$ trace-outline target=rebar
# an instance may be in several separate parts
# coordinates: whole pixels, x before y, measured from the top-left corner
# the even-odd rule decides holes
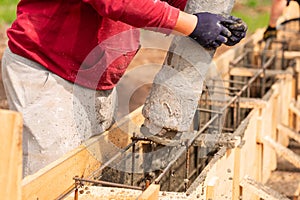
[[[161,180],[165,175],[171,168],[181,155],[186,151],[186,147],[185,146],[181,146],[177,152],[177,154],[176,154],[174,159],[168,163],[168,164],[162,172],[155,180],[155,182],[154,180],[155,184],[159,184]]]
[[[111,163],[115,161],[118,157],[122,155],[128,150],[134,146],[137,142],[137,140],[132,141],[129,145],[128,145],[116,154],[110,159],[106,162],[101,165],[101,167],[94,171],[88,178],[89,179],[96,177],[97,175],[98,174],[102,172],[104,168],[108,167]]]
[[[108,182],[109,181],[94,180],[86,179],[82,178],[74,177],[74,180],[77,181],[90,183],[98,185],[102,185],[107,186],[123,188],[139,190],[142,190],[142,188],[140,187],[127,185],[118,183]]]
[[[187,140],[186,139],[185,145],[179,147],[177,151],[175,156],[162,171],[157,177],[154,181],[157,184],[159,184],[161,180],[166,174],[168,172],[172,173],[170,170],[177,160],[186,152],[186,169],[185,178],[183,181],[186,190],[189,185],[189,180],[192,175],[199,173],[199,167],[198,167],[190,173],[190,148],[199,136],[208,128],[212,126],[216,127],[218,133],[222,133],[222,124],[222,118],[227,109],[233,105],[235,110],[234,114],[235,114],[234,120],[235,124],[233,128],[227,128],[231,130],[236,129],[238,125],[241,120],[240,102],[240,98],[245,91],[247,96],[250,97],[250,88],[254,82],[256,80],[264,73],[266,68],[267,68],[271,65],[275,58],[275,56],[271,56],[263,65],[247,82],[237,81],[226,81],[233,84],[238,84],[243,85],[240,89],[233,87],[221,87],[215,86],[213,87],[224,89],[233,90],[237,92],[230,94],[235,95],[227,101],[223,107],[219,110],[213,110],[209,109],[208,100],[212,101],[208,97],[208,91],[204,89],[204,103],[203,108],[198,108],[198,119],[194,123],[198,125],[194,125],[194,129],[196,129],[196,134]],[[134,181],[133,178],[135,159],[135,146],[137,142],[142,141],[152,141],[148,139],[143,137],[137,137],[135,133],[133,133],[132,142],[121,151],[114,156],[93,173],[90,177],[95,177],[96,173],[100,172],[106,167],[132,147],[132,167],[131,182],[131,186],[103,181],[98,181],[86,179],[82,179],[76,178],[76,180],[97,184],[119,187],[142,190],[141,188],[133,185]],[[201,112],[204,115],[208,113],[211,114],[206,123],[202,125],[199,120],[201,119]],[[198,165],[198,146],[195,149],[195,164]],[[241,62],[242,58],[239,58],[239,62]],[[243,54],[244,57],[247,54]],[[216,126],[214,125],[216,122]],[[147,185],[147,179],[146,182]]]
[[[134,183],[134,171],[135,167],[134,169],[135,163],[135,144],[132,139],[133,146],[132,144],[132,162],[131,177],[131,183],[132,187]],[[135,137],[136,133],[134,131],[133,133],[133,137]]]
[[[184,181],[185,185],[185,190],[186,192],[189,186],[189,176],[190,160],[190,152],[188,144],[186,142],[186,172]]]

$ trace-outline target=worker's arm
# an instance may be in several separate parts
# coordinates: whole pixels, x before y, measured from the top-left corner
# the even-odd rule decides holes
[[[276,38],[277,34],[276,25],[278,18],[281,16],[286,5],[286,1],[288,4],[289,2],[285,0],[273,0],[272,3],[270,17],[268,26],[264,33],[263,38],[265,41],[269,39],[270,38]]]
[[[227,37],[230,37],[230,31],[221,23],[228,20],[220,15],[209,13],[198,13],[194,15],[183,12],[165,2],[157,0],[158,1],[148,0],[126,0],[122,1],[104,0],[83,0],[83,1],[92,5],[97,12],[102,16],[106,17],[126,23],[135,27],[147,28],[156,28],[155,30],[167,33],[169,33],[174,30],[184,35],[189,36],[197,41],[201,45],[206,48],[215,48],[219,46],[223,43],[227,42]]]
[[[163,0],[161,1],[165,1],[170,5],[180,9],[182,11],[183,11],[187,3],[187,0]]]
[[[194,30],[197,24],[197,22],[198,20],[196,15],[193,15],[180,11],[179,15],[174,28],[174,31],[178,32],[186,36],[190,35]]]
[[[273,0],[272,3],[270,18],[269,22],[269,26],[274,28],[276,25],[276,23],[279,17],[281,16],[286,5],[286,0]]]
[[[172,6],[165,2],[158,0],[125,0],[121,1],[109,0],[82,0],[91,5],[101,16],[106,17],[112,19],[116,21],[120,21],[135,27],[140,28],[150,27],[161,28],[167,30],[173,30],[179,15],[180,10]]]

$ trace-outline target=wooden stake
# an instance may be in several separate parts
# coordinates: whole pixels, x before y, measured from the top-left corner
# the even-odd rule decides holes
[[[155,184],[151,184],[138,198],[138,200],[158,200],[159,191],[160,189],[160,185]]]
[[[299,143],[300,143],[300,134],[294,130],[283,124],[279,124],[278,123],[277,128],[281,133],[285,134],[289,137],[293,139]]]
[[[295,166],[299,168],[300,168],[300,157],[292,151],[282,145],[278,143],[268,136],[265,136],[264,139],[265,144],[269,145],[270,146],[275,150],[278,155],[284,157],[284,158]]]
[[[215,189],[214,189],[216,184],[218,180],[218,177],[214,176],[214,178],[213,176],[209,182],[208,182],[206,190],[206,200],[212,200],[216,199],[214,197]]]
[[[0,110],[0,145],[0,191],[1,199],[10,200],[21,200],[21,191],[22,169],[22,118],[20,114],[16,112],[4,110]]]
[[[234,165],[233,184],[232,199],[240,199],[240,184],[239,186],[240,178],[240,159],[241,151],[240,147],[236,147],[234,150]]]
[[[251,77],[259,71],[259,69],[250,68],[242,67],[235,67],[230,70],[230,75],[235,76]],[[281,70],[266,70],[266,77],[275,76],[277,78],[293,77],[292,76],[292,72]]]
[[[291,111],[298,116],[300,116],[300,109],[295,106],[295,103],[291,102],[289,106],[290,111]]]

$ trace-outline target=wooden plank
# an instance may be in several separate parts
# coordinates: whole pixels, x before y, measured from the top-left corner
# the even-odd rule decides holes
[[[300,168],[300,156],[299,156],[292,151],[287,148],[284,146],[278,143],[268,136],[265,136],[264,139],[265,143],[272,147],[275,150],[278,155],[284,157],[284,158],[295,166],[299,168]]]
[[[209,186],[209,184],[206,188],[206,200],[213,200],[214,198],[214,194],[215,190],[214,192],[214,186]]]
[[[206,200],[211,200],[215,199],[215,187],[217,180],[218,182],[218,177],[212,177],[212,178],[208,183],[206,189]]]
[[[240,105],[239,103],[240,108],[250,108],[248,109],[255,108],[261,108],[266,106],[267,102],[267,101],[261,99],[255,98],[251,98],[241,97],[240,100]],[[207,102],[204,100],[200,100],[200,105],[201,103],[203,104],[217,106],[223,106],[230,101],[231,98],[229,98],[217,99],[215,98],[211,100],[213,101],[207,101]],[[231,107],[235,106],[232,103]]]
[[[186,193],[192,198],[196,198],[200,196],[202,197],[204,194],[203,189],[205,186],[204,182],[207,181],[208,175],[209,173],[213,175],[212,176],[216,174],[214,170],[216,169],[216,166],[218,162],[221,158],[225,156],[226,152],[226,147],[225,149],[224,147],[220,149],[217,154],[215,154],[211,161],[208,164],[203,170],[201,173],[191,185],[188,189]]]
[[[75,184],[73,178],[76,174],[81,177],[86,175],[93,170],[95,170],[99,167],[101,163],[93,157],[84,146],[80,146],[79,148],[69,153],[62,158],[47,166],[39,171],[33,175],[27,177],[23,180],[22,185],[22,199],[54,199],[58,197],[69,189]]]
[[[242,179],[241,183],[241,187],[242,185],[243,189],[247,189],[253,193],[254,193],[260,197],[260,198],[268,200],[289,200],[287,197],[262,184],[258,182],[257,182],[248,176],[246,176]]]
[[[293,59],[300,58],[300,52],[298,51],[284,51],[284,58],[287,59]]]
[[[268,91],[264,98],[267,102],[265,107],[259,109],[259,116],[257,119],[257,143],[259,143],[257,146],[258,157],[257,161],[259,171],[255,180],[265,183],[268,179],[271,174],[271,171],[276,168],[276,154],[272,148],[268,146],[263,144],[263,137],[267,135],[272,138],[276,139],[276,126],[278,122],[277,119],[278,106],[277,103],[278,96],[277,92],[272,89]]]
[[[138,200],[158,200],[159,191],[160,189],[160,185],[156,184],[151,184],[138,198]]]
[[[232,197],[232,199],[240,199],[240,183],[239,185],[240,179],[240,160],[241,152],[240,147],[236,147],[234,150],[234,163],[233,180]]]
[[[300,58],[300,52],[298,51],[284,51],[284,58],[289,60],[293,59],[297,59]],[[258,49],[253,51],[253,55],[258,56],[262,54],[262,50]],[[276,53],[276,57],[279,59],[283,58],[282,57],[282,52],[278,51]],[[274,51],[268,51],[270,52],[265,52],[266,57],[267,56],[271,56],[274,55]]]
[[[0,110],[0,126],[1,124],[0,133],[0,168],[0,189],[1,199],[10,200],[21,200],[21,191],[22,169],[22,119],[21,114],[12,111],[4,110]]]
[[[229,73],[230,73],[230,75],[234,76],[251,77],[257,73],[260,69],[253,68],[239,67],[234,67],[233,69],[232,67]],[[293,73],[289,71],[279,70],[271,70],[267,69],[265,72],[267,77],[275,76],[277,78],[281,78],[292,77]]]
[[[295,102],[291,101],[289,105],[289,107],[290,111],[291,111],[298,116],[300,116],[300,109],[295,106]]]
[[[279,132],[285,134],[289,137],[293,139],[299,143],[300,143],[300,134],[296,131],[287,126],[282,124],[278,124],[277,127],[278,131],[281,131]]]
[[[107,187],[91,186],[87,185],[89,186],[83,186],[83,187],[79,189],[78,199],[81,200],[133,200],[137,200],[140,195],[141,195],[142,191],[129,189],[112,187]],[[161,191],[159,193],[158,199],[161,200],[186,200],[190,198],[184,193],[183,193]],[[68,196],[63,200],[74,200],[74,192]]]
[[[143,191],[138,190],[134,190],[122,188],[110,187],[103,187],[86,185],[80,188],[79,189],[78,196],[78,200],[137,200],[137,198],[141,193]],[[75,195],[73,191],[69,196],[63,199],[66,200],[74,200]]]
[[[295,70],[295,77],[297,82],[295,82],[296,93],[294,98],[296,99],[295,106],[299,108],[299,106],[300,100],[299,102],[300,96],[300,58],[296,58],[298,59],[295,59],[296,63]],[[296,115],[296,121],[295,126],[296,124],[296,130],[300,130],[300,115]]]
[[[296,58],[298,59],[295,59],[296,65],[294,68],[295,70],[295,76],[296,80],[297,80],[299,81],[295,82],[296,86],[295,84],[296,92],[295,90],[296,94],[295,97],[296,103],[295,101],[296,108],[297,106],[299,107],[300,90],[300,58]]]
[[[288,106],[293,98],[291,90],[292,90],[292,80],[286,79],[278,80],[278,84],[275,84],[279,92],[280,90],[280,94],[278,97],[278,110],[279,114],[278,123],[289,125],[290,121],[290,115],[289,109],[287,109]],[[281,134],[277,134],[277,141],[284,146],[288,146],[289,142],[289,137],[285,135]]]
[[[140,128],[140,123],[142,123],[141,107],[140,107],[115,125],[109,130],[98,136],[92,138],[76,149],[70,152],[61,158],[50,164],[36,173],[24,178],[22,182],[22,199],[54,199],[58,197],[69,190],[74,186],[73,176],[88,177],[90,174],[101,166],[101,155],[107,153],[101,151],[110,151],[109,148],[104,149],[103,145],[103,141],[108,141],[121,148],[128,144],[128,137],[129,128],[134,131]]]
[[[262,175],[263,167],[263,145],[259,143],[257,143],[256,146],[257,158],[257,162],[254,164],[257,164],[253,167],[257,170],[256,179],[256,180],[261,182],[262,180],[263,173]]]

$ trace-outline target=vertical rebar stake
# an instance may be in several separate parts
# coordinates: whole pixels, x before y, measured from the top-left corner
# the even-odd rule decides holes
[[[77,179],[76,178],[80,178],[77,176],[75,176],[75,189],[74,193],[75,192],[74,196],[74,200],[78,200],[78,189],[81,185],[81,182]]]
[[[240,96],[238,96],[237,99],[237,127],[240,123]]]
[[[132,167],[131,172],[132,170],[131,177],[131,186],[133,186],[134,180],[134,171],[135,167],[134,169],[135,163],[135,142],[132,147]],[[134,131],[133,133],[133,138],[137,137],[136,136],[136,134]]]
[[[251,88],[250,85],[248,85],[247,90],[247,98],[250,98],[251,94],[250,89]]]
[[[298,83],[299,79],[298,81],[299,73],[297,67],[297,63],[294,67],[294,72],[295,86],[295,99],[297,103],[298,99],[298,90],[299,84]]]
[[[218,134],[222,134],[222,122],[221,117],[222,119],[222,114],[218,114]]]
[[[198,163],[199,155],[199,150],[198,146],[194,146],[194,154],[195,152],[194,159],[194,166],[196,169],[196,175],[198,178],[198,174],[199,170],[198,171],[199,165],[198,167],[199,163],[198,165],[199,161]]]
[[[237,106],[236,102],[237,102],[236,99],[233,103],[232,101],[233,105],[233,129],[235,130],[237,127],[237,120],[236,122],[237,116]]]
[[[266,46],[263,50],[261,58],[261,67],[263,71],[262,73],[261,82],[261,99],[264,96],[265,92],[265,91],[266,85],[265,87],[266,81],[266,69],[265,65],[266,61],[267,58],[265,57],[267,56],[266,53],[272,42],[271,40],[267,40],[266,45]]]
[[[145,191],[150,185],[150,180],[147,179],[145,183]]]
[[[187,140],[185,144],[186,146],[186,173],[184,181],[185,189],[186,192],[189,186],[189,172],[190,156],[190,152],[188,144],[188,142]]]
[[[205,108],[208,109],[208,88],[205,93]],[[208,114],[204,113],[203,116],[204,114],[204,119],[206,122],[207,116]],[[208,116],[208,118],[209,118],[209,117]]]

